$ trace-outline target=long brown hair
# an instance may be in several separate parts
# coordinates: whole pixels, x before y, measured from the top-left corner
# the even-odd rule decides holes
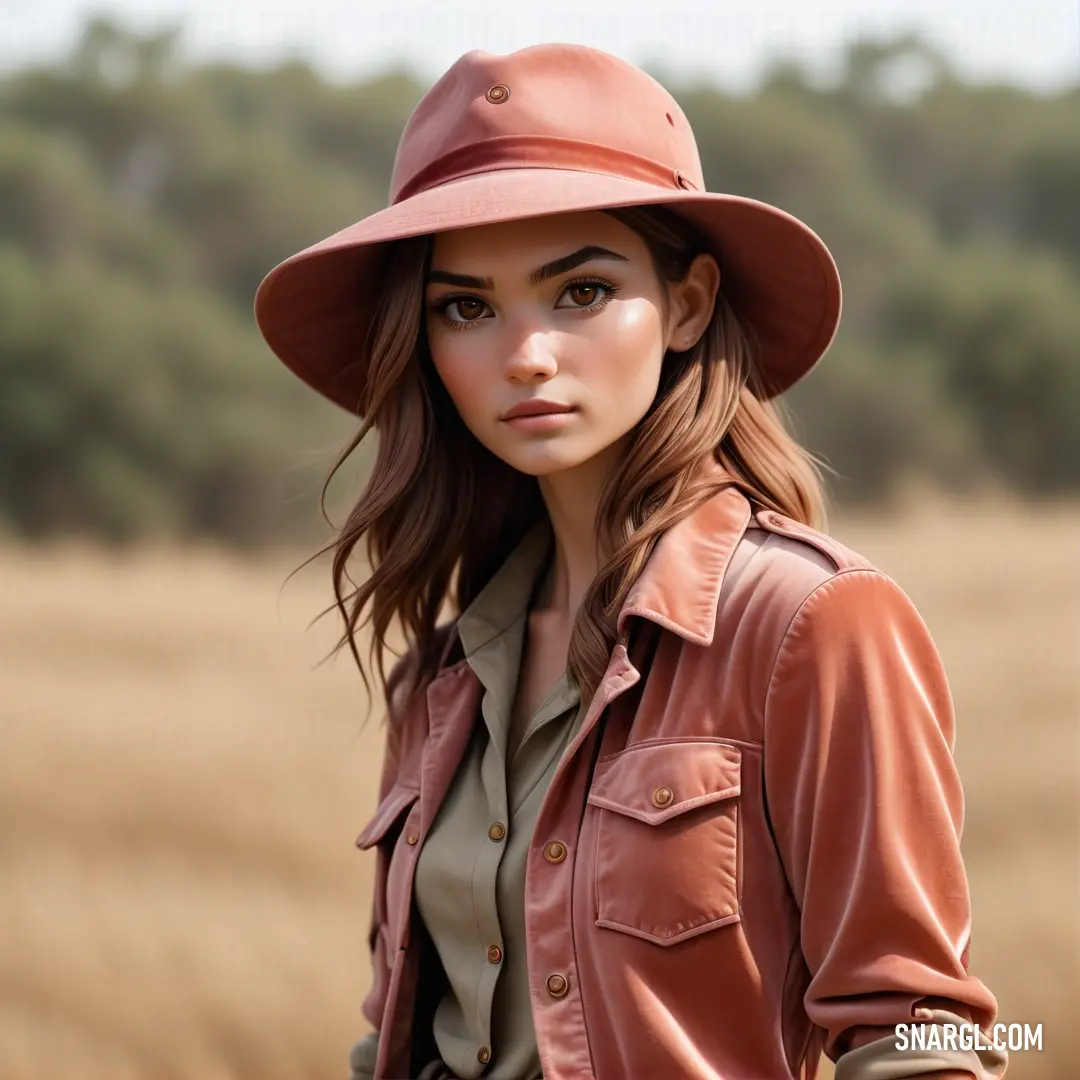
[[[384,697],[393,704],[406,677],[412,691],[424,686],[437,670],[449,626],[437,622],[448,599],[456,615],[467,607],[531,527],[547,513],[536,477],[517,471],[486,449],[465,426],[434,368],[426,339],[423,300],[432,236],[396,241],[389,255],[385,284],[368,343],[369,363],[361,427],[333,464],[322,489],[322,504],[333,476],[372,427],[378,432],[378,449],[370,479],[337,536],[311,558],[333,549],[334,600],[345,626],[331,656],[348,644],[370,694],[371,687],[357,645],[358,631],[370,623],[369,660],[378,670]],[[597,536],[605,535],[611,555],[587,590],[569,642],[568,669],[586,699],[597,688],[615,642],[615,616],[662,533],[732,479],[752,503],[822,529],[827,525],[819,460],[790,436],[779,404],[766,400],[755,361],[756,345],[724,296],[722,282],[712,319],[698,342],[686,352],[668,352],[654,403],[634,430],[629,450],[603,487],[597,513]],[[661,281],[682,281],[695,255],[707,249],[695,227],[664,207],[606,210],[644,238]],[[397,618],[413,659],[408,672],[400,662],[388,678],[383,663],[388,633]],[[346,595],[347,564],[361,538],[365,540],[370,576]],[[730,476],[720,484],[696,482],[697,465],[710,453]]]

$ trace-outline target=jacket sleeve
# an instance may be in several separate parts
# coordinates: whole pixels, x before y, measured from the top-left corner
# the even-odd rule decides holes
[[[874,569],[843,570],[819,586],[800,604],[778,649],[764,704],[764,759],[766,802],[779,853],[800,912],[801,947],[811,978],[803,1000],[808,1017],[824,1031],[823,1052],[837,1064],[837,1080],[892,1080],[914,1076],[996,1078],[1003,1075],[1008,1056],[998,1050],[953,1051],[938,1063],[892,1046],[896,1023],[972,1021],[986,1031],[997,1018],[997,1002],[986,986],[968,972],[971,921],[968,885],[960,849],[964,797],[953,759],[955,724],[952,700],[941,662],[928,630],[909,599],[889,577]]]

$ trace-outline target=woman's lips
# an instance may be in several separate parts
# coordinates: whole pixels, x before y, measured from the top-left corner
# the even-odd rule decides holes
[[[518,416],[507,419],[503,422],[519,430],[529,432],[536,432],[556,430],[568,424],[576,411],[572,408],[567,410]]]

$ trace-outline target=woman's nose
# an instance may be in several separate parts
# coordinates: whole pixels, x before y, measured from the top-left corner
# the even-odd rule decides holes
[[[541,330],[534,329],[520,335],[511,350],[505,365],[506,374],[510,377],[518,379],[530,379],[538,374],[551,375],[556,373],[558,368],[554,342],[551,335]]]

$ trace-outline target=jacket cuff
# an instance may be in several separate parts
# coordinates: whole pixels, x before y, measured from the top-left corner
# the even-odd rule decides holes
[[[965,1076],[969,1074],[976,1080],[997,1080],[1004,1075],[1008,1061],[1007,1052],[993,1048],[949,1049],[897,1048],[895,1035],[891,1034],[862,1045],[839,1056],[835,1062],[834,1080],[906,1080],[917,1077],[938,1075],[945,1069]],[[963,1016],[941,1009],[932,1009],[931,1021],[921,1027],[942,1029],[944,1025],[971,1024]],[[944,1030],[939,1030],[940,1040],[944,1044]],[[927,1030],[927,1042],[931,1038]]]
[[[373,1080],[378,1051],[378,1034],[373,1032],[366,1035],[351,1048],[349,1055],[349,1064],[351,1071],[350,1080]]]

